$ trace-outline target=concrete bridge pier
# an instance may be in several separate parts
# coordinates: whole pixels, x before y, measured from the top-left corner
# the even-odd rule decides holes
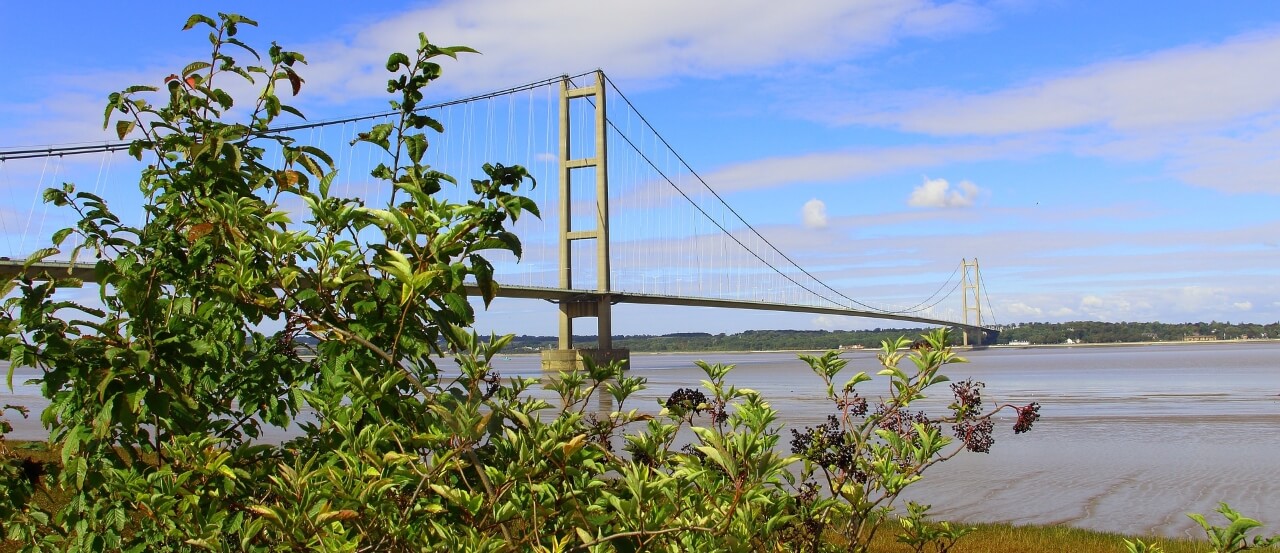
[[[589,359],[595,364],[599,365],[615,361],[621,361],[629,364],[629,350],[625,348],[605,349],[573,349],[563,350],[559,349],[543,351],[541,361],[542,369],[549,372],[576,371],[584,369],[584,358]]]
[[[998,337],[998,332],[986,330],[978,328],[961,328],[963,340],[961,345],[968,346],[986,346],[996,344]]]
[[[560,329],[558,347],[553,350],[543,350],[541,354],[541,365],[543,370],[554,372],[583,370],[583,358],[589,359],[597,365],[617,361],[621,361],[629,365],[629,350],[625,348],[616,348],[612,346],[611,314],[612,300],[608,294],[592,294],[585,297],[560,301]],[[597,330],[598,342],[596,348],[575,348],[573,342],[573,319],[581,317],[597,317]]]

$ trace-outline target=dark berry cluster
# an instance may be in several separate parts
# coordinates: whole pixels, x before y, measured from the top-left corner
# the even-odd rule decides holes
[[[736,479],[742,476],[741,467],[737,475],[728,473],[726,469],[718,463],[707,463],[708,455],[690,443],[685,445],[681,448],[681,452],[692,457],[697,459],[699,464],[712,471],[726,477]]]
[[[808,509],[802,509],[803,514],[789,521],[781,530],[783,543],[791,544],[795,551],[817,551],[821,541],[826,523],[826,517]],[[798,503],[805,506],[812,506],[820,497],[820,486],[815,482],[805,482],[799,489],[795,497]]]
[[[868,411],[868,403],[866,399],[855,393],[850,397],[841,398],[837,403],[838,408],[846,412],[852,416],[859,417],[865,416]]]
[[[671,394],[663,405],[677,416],[682,418],[700,414],[705,412],[709,414],[713,423],[718,424],[728,421],[728,415],[723,402],[717,401],[710,401],[702,391],[690,388],[680,388]]]
[[[671,394],[665,403],[665,407],[680,416],[684,416],[689,413],[700,414],[707,409],[707,399],[704,393],[698,390],[690,388],[680,388]]]
[[[974,382],[971,378],[961,382],[955,382],[950,385],[956,400],[953,408],[956,409],[958,418],[969,419],[976,417],[981,413],[983,406],[981,391],[985,385],[981,382]]]
[[[707,459],[707,455],[703,452],[695,447],[692,443],[683,445],[680,451],[686,454],[696,458],[700,461],[704,461]]]
[[[880,428],[894,432],[900,435],[905,439],[913,441],[918,438],[914,424],[919,423],[927,428],[938,429],[938,423],[930,419],[926,413],[922,411],[913,412],[890,408],[884,404],[880,404],[877,408],[873,416]]]
[[[1040,417],[1039,411],[1040,406],[1037,402],[1033,402],[1023,407],[1017,408],[1018,418],[1013,428],[1016,434],[1024,433],[1030,430],[1032,426]]]
[[[866,475],[857,469],[858,448],[853,443],[846,443],[845,436],[836,417],[828,414],[827,423],[813,427],[806,427],[803,432],[792,429],[791,451],[816,464],[831,469],[839,469],[860,482],[866,482]]]
[[[483,399],[487,400],[493,397],[501,387],[501,380],[500,373],[495,370],[488,370],[481,379],[481,382],[485,385],[485,389],[483,393]]]
[[[952,428],[957,438],[961,440],[968,451],[981,453],[989,453],[991,447],[994,443],[994,439],[991,435],[995,424],[988,418],[983,418],[975,421],[971,419],[957,422]]]
[[[613,423],[607,418],[601,418],[596,413],[591,413],[586,415],[585,421],[588,427],[587,435],[589,440],[598,444],[606,450],[610,452],[614,451],[611,439],[613,434]]]
[[[647,452],[635,447],[630,443],[628,443],[623,446],[623,450],[630,454],[631,454],[633,462],[640,465],[646,465],[652,467],[656,467],[657,465],[656,459],[652,458]]]
[[[300,360],[297,351],[297,346],[296,337],[305,330],[305,322],[295,315],[291,314],[286,319],[285,328],[276,335],[271,352],[272,354],[281,355],[291,360],[295,361]]]
[[[817,483],[811,481],[809,482],[804,482],[800,487],[796,498],[803,504],[811,504],[818,499],[820,489]]]

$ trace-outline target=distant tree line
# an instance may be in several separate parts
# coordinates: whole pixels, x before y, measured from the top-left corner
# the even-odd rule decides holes
[[[893,340],[903,336],[913,337],[929,331],[925,328],[876,328],[869,330],[752,330],[734,334],[687,332],[658,335],[626,335],[613,337],[614,346],[646,352],[703,351],[819,350],[855,347],[878,348],[883,340]],[[1062,323],[1017,323],[998,326],[1001,331],[996,343],[1027,342],[1034,344],[1063,344],[1069,339],[1076,343],[1105,343],[1161,341],[1180,341],[1192,336],[1212,336],[1219,340],[1280,338],[1280,322],[1269,324],[1217,322],[1180,323],[1075,321]],[[555,336],[516,336],[507,351],[526,351],[554,348],[557,340]],[[596,336],[575,336],[575,344],[588,345],[596,342]],[[959,340],[959,333],[954,333],[953,340]]]
[[[873,330],[849,331],[800,330],[752,330],[734,334],[689,332],[660,335],[630,335],[614,336],[613,345],[637,351],[656,352],[689,351],[747,351],[770,350],[823,350],[854,346],[878,348],[883,340],[894,340],[903,336],[916,337],[928,330],[920,328],[877,328]],[[517,336],[508,349],[543,349],[556,346],[556,336]],[[595,344],[596,336],[575,336],[575,344]]]
[[[1180,341],[1192,337],[1212,337],[1219,340],[1280,338],[1280,322],[1268,324],[1219,322],[1218,321],[1187,323],[1077,321],[1062,323],[1021,323],[1002,326],[998,343],[1008,343],[1012,341],[1025,341],[1034,344],[1051,344],[1064,343],[1069,339],[1075,342],[1092,343],[1139,342],[1154,341]]]

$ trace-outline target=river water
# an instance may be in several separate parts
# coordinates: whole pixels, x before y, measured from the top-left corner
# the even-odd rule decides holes
[[[907,497],[932,504],[937,517],[956,521],[1058,524],[1125,533],[1200,536],[1185,512],[1210,513],[1220,500],[1265,523],[1272,533],[1280,530],[1280,342],[1103,347],[999,348],[964,352],[970,363],[949,365],[946,372],[954,380],[972,379],[985,382],[985,404],[1039,402],[1042,417],[1031,433],[1014,436],[1012,411],[997,421],[996,443],[989,454],[965,453],[930,469]],[[778,410],[785,425],[795,428],[821,423],[832,409],[822,396],[819,379],[792,353],[704,353],[696,354],[633,354],[631,375],[647,377],[650,383],[634,407],[649,409],[679,387],[696,387],[704,375],[692,364],[697,359],[737,365],[729,378],[732,383],[757,390]],[[14,378],[15,390],[0,392],[0,403],[18,403],[38,410],[42,405],[37,388],[20,383],[31,376],[21,371]],[[514,355],[497,360],[503,376],[540,376],[538,356]],[[872,375],[879,367],[871,350],[844,353],[850,371],[865,370]],[[11,439],[40,439],[44,435],[35,420],[21,421],[9,414],[16,427]],[[944,384],[932,398],[944,407],[951,399]],[[860,386],[863,395],[875,395],[879,380]]]

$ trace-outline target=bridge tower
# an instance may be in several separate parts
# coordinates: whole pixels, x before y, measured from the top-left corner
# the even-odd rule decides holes
[[[609,198],[607,152],[606,87],[603,71],[596,70],[594,85],[573,89],[567,76],[562,79],[559,106],[559,212],[560,219],[559,242],[560,259],[559,284],[562,289],[575,290],[573,278],[573,242],[580,240],[594,240],[596,248],[596,290],[577,299],[564,300],[559,303],[559,333],[557,349],[542,351],[542,368],[549,371],[580,370],[584,356],[598,363],[616,360],[629,361],[629,350],[612,348],[609,218]],[[593,230],[575,230],[572,218],[572,180],[575,173],[594,172],[596,217]],[[589,101],[594,109],[594,149],[589,156],[575,159],[571,157],[572,132],[570,102],[575,101]],[[573,342],[573,320],[581,317],[596,317],[598,342],[596,349],[575,348]]]
[[[980,274],[978,266],[978,259],[974,258],[971,262],[966,259],[962,259],[962,268],[963,290],[962,300],[963,310],[963,320],[966,325],[981,326],[982,322],[980,279]],[[970,345],[969,331],[964,331],[963,336],[963,345]],[[982,336],[977,336],[977,344],[983,344],[985,340],[985,332]],[[971,312],[974,316],[971,322]]]

